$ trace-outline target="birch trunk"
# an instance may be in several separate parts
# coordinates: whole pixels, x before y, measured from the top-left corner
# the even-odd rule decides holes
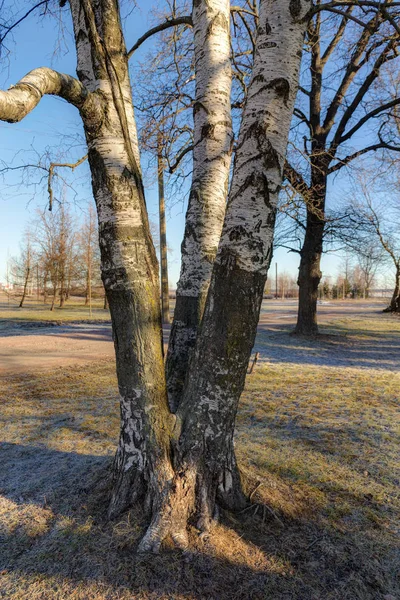
[[[166,363],[168,393],[171,410],[176,410],[182,395],[190,354],[194,346],[205,303],[213,265],[221,233],[226,204],[228,179],[231,157],[233,137],[231,119],[230,6],[229,0],[198,0],[193,3],[193,20],[196,82],[196,99],[193,113],[194,125],[193,175],[182,248],[181,272],[176,294],[176,303]]]
[[[160,511],[156,513],[140,547],[144,551],[157,551],[163,538],[169,534],[182,546],[187,545],[186,526],[189,515],[194,512],[198,514],[198,527],[206,532],[211,526],[217,494],[221,502],[231,507],[237,499],[233,436],[237,407],[244,385],[250,353],[254,342],[264,287],[272,254],[272,240],[277,200],[281,183],[289,129],[296,92],[305,25],[302,18],[310,6],[309,2],[302,2],[262,0],[255,61],[239,137],[232,182],[222,234],[212,276],[201,329],[190,364],[184,395],[177,411],[175,429],[175,474],[173,490]]]
[[[121,405],[121,433],[114,464],[113,490],[109,511],[110,517],[115,517],[136,500],[145,496],[149,510],[156,510],[161,497],[172,479],[173,472],[169,457],[170,420],[165,383],[159,291],[158,263],[150,234],[142,183],[137,136],[133,111],[126,53],[117,6],[112,0],[104,0],[93,4],[87,0],[70,0],[78,57],[78,76],[87,89],[101,98],[103,111],[100,122],[94,123],[83,115],[94,196],[97,205],[102,278],[111,313]]]
[[[233,446],[233,435],[237,406],[244,384],[249,357],[254,340],[265,281],[270,261],[277,196],[280,188],[289,127],[295,99],[308,0],[262,0],[254,69],[239,139],[226,217],[212,276],[202,327],[191,363],[187,386],[177,414],[172,417],[168,408],[164,368],[157,259],[151,240],[143,192],[126,54],[117,6],[114,0],[70,0],[78,58],[78,74],[80,82],[46,69],[33,72],[8,92],[0,92],[0,119],[19,120],[37,104],[44,93],[60,95],[79,108],[84,125],[94,193],[98,214],[102,278],[110,307],[115,345],[118,381],[121,400],[121,434],[115,459],[113,492],[109,516],[115,516],[142,496],[153,518],[139,549],[156,551],[169,533],[180,548],[187,545],[187,520],[194,511],[199,514],[199,528],[209,529],[218,490],[219,500],[231,507],[235,503],[237,476]],[[206,243],[199,243],[195,232],[187,232],[186,247],[194,263],[193,294],[187,293],[198,313],[207,284],[202,276],[206,255],[193,250],[208,248],[215,253],[214,229],[207,231],[208,224],[204,218]],[[218,103],[209,110],[199,144],[211,149],[219,146],[213,193],[218,196],[218,176],[224,163],[220,135],[209,133],[227,124],[208,120],[218,108]],[[225,70],[225,61],[215,56],[213,86],[221,90],[220,74]],[[219,39],[228,34],[224,19],[217,14],[207,29],[220,31]],[[213,211],[213,202],[199,204],[194,194],[190,205]],[[204,56],[208,53],[208,38],[206,34]],[[195,9],[202,7],[202,2],[196,0]],[[173,446],[173,463],[169,454]]]

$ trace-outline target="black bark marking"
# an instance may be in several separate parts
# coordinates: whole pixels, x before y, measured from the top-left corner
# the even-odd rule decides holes
[[[271,33],[272,29],[269,23],[268,19],[267,18],[265,25],[265,34],[268,35]]]
[[[201,134],[201,139],[207,138],[210,139],[216,139],[214,135],[215,129],[215,125],[210,123],[207,123],[202,126],[200,136]]]
[[[293,19],[297,19],[301,13],[301,1],[299,0],[290,0],[289,9],[290,13],[293,18]]]
[[[258,45],[258,50],[261,50],[265,48],[273,48],[277,47],[277,43],[269,41]]]
[[[237,241],[243,238],[244,237],[249,237],[250,233],[248,232],[244,226],[240,225],[235,227],[230,231],[229,236],[230,241]]]
[[[229,27],[229,24],[224,14],[219,12],[215,16],[211,21],[208,26],[207,29],[206,37],[207,37],[214,32],[217,27],[221,28],[227,31]]]
[[[270,89],[274,90],[277,96],[282,98],[286,107],[289,98],[290,92],[290,85],[287,79],[283,78],[276,78],[267,84],[261,87],[257,92],[257,94],[263,93],[265,90]]]

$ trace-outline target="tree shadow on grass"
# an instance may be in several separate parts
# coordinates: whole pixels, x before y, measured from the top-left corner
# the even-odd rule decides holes
[[[292,327],[283,325],[269,325],[268,328],[262,326],[259,329],[254,347],[254,351],[260,352],[262,360],[274,363],[288,363],[306,365],[343,367],[400,371],[400,337],[398,333],[357,332],[357,338],[348,337],[346,329],[342,332],[335,327],[322,327],[323,334],[313,337],[292,335]]]
[[[111,458],[107,457],[61,452],[41,446],[27,446],[5,443],[0,445],[0,520],[1,526],[0,577],[4,577],[0,588],[6,596],[14,599],[31,596],[39,599],[126,600],[130,599],[257,600],[273,599],[320,600],[340,599],[383,600],[386,593],[395,593],[395,546],[388,539],[379,541],[353,531],[342,532],[320,521],[310,508],[293,519],[284,514],[274,515],[269,509],[254,516],[252,509],[240,515],[224,515],[208,540],[202,541],[195,530],[191,530],[191,553],[184,555],[172,550],[168,543],[160,556],[139,556],[134,552],[147,524],[139,506],[135,507],[115,524],[106,521],[106,511]],[[283,483],[283,490],[290,492],[290,487]]]

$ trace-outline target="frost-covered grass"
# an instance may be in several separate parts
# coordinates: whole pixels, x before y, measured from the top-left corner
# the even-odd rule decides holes
[[[290,336],[286,325],[260,334],[257,343],[262,358],[249,378],[238,416],[236,446],[247,487],[255,505],[240,515],[224,514],[209,540],[201,543],[193,528],[191,535],[193,554],[185,557],[168,548],[158,557],[138,558],[134,551],[146,525],[139,506],[115,523],[108,523],[105,514],[108,490],[108,476],[118,435],[119,417],[114,365],[108,362],[26,376],[9,377],[0,382],[1,413],[0,483],[0,596],[12,600],[156,600],[253,600],[392,600],[400,597],[400,535],[399,460],[400,320],[378,315],[373,318],[341,318],[325,325],[323,338],[309,341]]]

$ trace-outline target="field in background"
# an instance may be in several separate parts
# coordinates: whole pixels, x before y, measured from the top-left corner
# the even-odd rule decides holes
[[[23,323],[43,321],[77,321],[86,320],[101,321],[110,319],[109,311],[103,309],[104,299],[94,299],[92,302],[92,318],[90,314],[89,306],[84,306],[84,298],[74,297],[67,301],[64,307],[61,310],[56,303],[53,311],[50,310],[51,304],[51,300],[48,299],[47,304],[30,297],[26,299],[22,308],[18,306],[20,298],[12,296],[8,297],[4,292],[0,292],[0,328],[5,321],[19,323]]]
[[[36,375],[5,376],[0,383],[1,412],[0,475],[0,597],[12,600],[171,600],[286,600],[398,600],[400,596],[400,486],[399,457],[400,319],[379,313],[377,305],[347,311],[334,304],[322,319],[322,336],[316,340],[306,340],[290,335],[293,307],[266,303],[256,346],[262,357],[247,382],[238,417],[236,443],[238,456],[254,506],[239,515],[223,514],[210,539],[201,542],[193,528],[191,535],[193,554],[184,557],[168,548],[158,557],[138,558],[134,552],[146,524],[138,506],[117,523],[108,523],[105,516],[110,468],[118,436],[118,398],[113,361],[105,360],[84,366],[53,369]]]

